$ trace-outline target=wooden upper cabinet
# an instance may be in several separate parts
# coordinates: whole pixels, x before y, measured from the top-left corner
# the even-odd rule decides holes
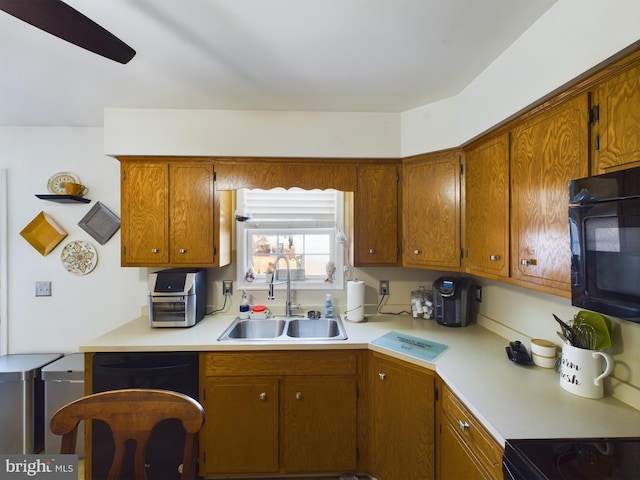
[[[509,178],[509,134],[504,134],[480,145],[466,152],[464,173],[465,183],[465,267],[467,272],[494,278],[509,277]]]
[[[122,204],[121,235],[122,241],[121,266],[145,266],[162,267],[177,266],[214,267],[228,264],[230,260],[231,192],[216,192],[214,188],[214,165],[212,161],[178,160],[128,158],[121,160],[121,192]]]
[[[570,179],[588,176],[588,100],[586,92],[537,116],[517,127],[511,132],[512,260],[512,277],[515,283],[521,283],[525,286],[536,285],[538,289],[567,297],[570,293],[570,244],[568,222],[568,192],[567,183]]]
[[[401,203],[399,177],[400,164],[363,164],[358,167],[358,186],[354,196],[353,241],[353,262],[355,266],[397,266],[399,262],[399,246],[401,215],[400,207]]]
[[[351,192],[357,190],[357,160],[353,159],[271,158],[217,158],[217,178],[216,189],[221,190],[236,190],[242,188],[252,188],[269,189],[280,187],[287,189],[294,187],[306,189],[334,189],[347,192]]]
[[[169,181],[170,189],[169,203],[170,207],[170,257],[173,264],[215,264],[214,236],[215,222],[214,173],[213,164],[191,163],[179,163],[171,165]]]
[[[169,225],[168,221],[169,211],[168,197],[169,187],[169,165],[165,162],[156,162],[150,161],[145,163],[133,162],[121,162],[121,222],[122,266],[136,265],[160,265],[169,263]]]
[[[455,150],[411,157],[403,162],[403,214],[402,218],[403,230],[403,246],[402,261],[404,266],[411,267],[456,270],[460,268],[461,261],[460,236],[460,201],[461,151]]]
[[[593,174],[599,174],[622,169],[640,166],[640,65],[636,65],[603,83],[594,89],[592,99],[592,116],[593,128],[591,141],[593,156]]]

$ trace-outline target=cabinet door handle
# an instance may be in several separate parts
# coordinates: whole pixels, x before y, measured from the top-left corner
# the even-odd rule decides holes
[[[381,372],[381,373],[377,374],[379,375],[379,379],[383,381],[385,380],[386,376],[386,374]]]
[[[377,252],[377,250],[375,249],[369,249],[369,253],[372,254],[376,254]]]
[[[181,249],[179,249],[179,253],[182,254],[186,254],[187,252],[187,250],[183,248]]]
[[[160,251],[156,248],[152,248],[151,251],[151,253],[156,254]]]
[[[300,392],[296,392],[295,397],[298,400],[302,400],[303,398],[303,394]]]
[[[265,392],[261,392],[259,395],[260,400],[264,400],[263,401],[267,399],[267,394]]]
[[[526,266],[530,266],[537,265],[537,260],[535,259],[521,259],[521,265]]]
[[[470,426],[467,422],[460,420],[458,421],[460,430],[463,431],[463,432],[468,430]]]
[[[497,255],[493,254],[491,255],[490,256],[490,261],[496,261],[500,260],[500,255]]]
[[[413,252],[414,255],[420,255],[421,253],[422,252],[418,249],[414,249]]]

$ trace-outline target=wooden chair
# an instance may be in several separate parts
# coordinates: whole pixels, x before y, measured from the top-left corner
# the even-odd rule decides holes
[[[104,421],[110,428],[113,434],[115,443],[115,453],[108,476],[108,480],[115,480],[122,467],[126,442],[132,439],[136,442],[134,466],[136,480],[145,480],[144,461],[144,452],[153,427],[161,421],[169,419],[180,419],[186,432],[181,480],[196,479],[198,448],[198,432],[204,422],[204,411],[200,403],[188,396],[180,393],[162,390],[136,389],[127,389],[103,392],[87,396],[72,402],[59,409],[53,416],[50,423],[50,429],[54,434],[62,435],[61,454],[75,454],[78,427],[79,421],[96,419]]]

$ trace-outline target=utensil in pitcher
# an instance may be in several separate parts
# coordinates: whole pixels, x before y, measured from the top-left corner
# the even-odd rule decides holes
[[[572,326],[582,348],[592,350],[596,350],[596,346],[598,341],[596,329],[591,325],[587,323],[581,322],[574,322],[573,326]]]
[[[555,320],[561,325],[564,336],[568,339],[571,345],[579,348],[583,348],[573,328],[557,316],[554,314],[552,314]]]

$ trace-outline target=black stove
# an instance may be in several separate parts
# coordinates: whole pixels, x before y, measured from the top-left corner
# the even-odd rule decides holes
[[[506,440],[505,451],[503,459],[504,480],[640,480],[640,437],[635,438],[621,438],[551,439],[540,439]]]

